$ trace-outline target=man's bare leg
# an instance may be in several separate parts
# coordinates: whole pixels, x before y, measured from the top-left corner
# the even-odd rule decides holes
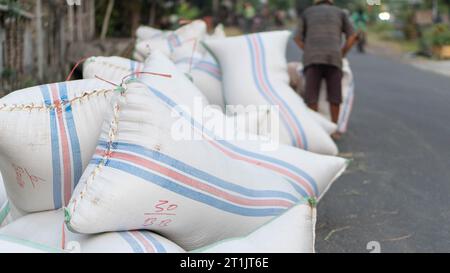
[[[335,124],[338,124],[340,113],[340,104],[338,104],[330,103],[330,109],[332,120]],[[336,132],[331,135],[334,140],[340,140],[342,136],[341,133],[337,132]]]
[[[332,103],[330,105],[330,109],[332,121],[336,124],[337,124],[339,120],[340,110],[340,104],[336,104]]]
[[[316,112],[318,112],[319,109],[318,104],[319,103],[314,103],[312,104],[308,104],[308,107],[312,110]]]

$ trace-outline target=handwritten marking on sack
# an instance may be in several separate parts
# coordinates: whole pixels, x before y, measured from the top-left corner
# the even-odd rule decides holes
[[[170,203],[170,201],[164,200],[159,200],[154,206],[154,211],[144,214],[145,218],[143,226],[146,227],[168,227],[174,220],[170,218],[177,215],[175,211],[178,207],[178,205]]]
[[[27,182],[35,189],[38,183],[45,182],[45,180],[37,176],[30,174],[29,170],[25,168],[12,164],[13,167],[15,171],[16,176],[16,180],[18,184],[21,188],[25,188]]]

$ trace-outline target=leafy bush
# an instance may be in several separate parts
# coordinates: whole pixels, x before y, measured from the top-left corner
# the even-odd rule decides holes
[[[449,25],[445,24],[438,24],[434,26],[433,27],[430,34],[431,38],[431,42],[433,46],[443,46],[450,45],[450,29]]]

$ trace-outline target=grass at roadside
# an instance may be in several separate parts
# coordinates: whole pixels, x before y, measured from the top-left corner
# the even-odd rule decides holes
[[[228,38],[229,37],[238,36],[243,34],[243,32],[237,27],[226,27],[225,30],[225,32]]]
[[[368,36],[369,42],[379,46],[381,45],[387,47],[396,52],[404,54],[406,53],[417,52],[419,49],[419,45],[418,41],[411,41],[395,37],[391,34],[393,30],[389,29],[382,29],[375,27],[370,27],[368,32]]]

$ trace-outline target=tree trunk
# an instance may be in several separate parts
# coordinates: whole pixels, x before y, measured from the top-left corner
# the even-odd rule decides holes
[[[83,12],[83,7],[81,6],[77,6],[76,10],[77,12],[77,37],[78,41],[84,41],[84,27],[83,27],[86,23],[85,21],[84,23]]]
[[[44,77],[44,57],[43,40],[42,19],[42,4],[41,0],[36,0],[36,7],[35,11],[36,15],[36,24],[37,46],[37,57],[38,77],[40,81],[42,81]]]
[[[141,15],[140,10],[141,12],[141,5],[140,1],[133,0],[128,2],[130,6],[131,16],[131,36],[134,37],[135,35],[135,33],[140,24]]]
[[[109,0],[103,23],[102,28],[101,36],[100,36],[103,41],[106,37],[108,31],[109,25],[110,20],[114,6],[114,4],[115,0]]]
[[[91,39],[91,40],[95,38],[95,0],[90,0],[89,11],[89,23],[90,27],[89,32],[89,39]]]
[[[154,26],[156,19],[156,8],[157,4],[156,1],[152,1],[150,11],[149,25],[152,26]]]
[[[75,24],[74,17],[74,6],[72,5],[68,5],[68,41],[72,43],[74,40],[74,22]]]

